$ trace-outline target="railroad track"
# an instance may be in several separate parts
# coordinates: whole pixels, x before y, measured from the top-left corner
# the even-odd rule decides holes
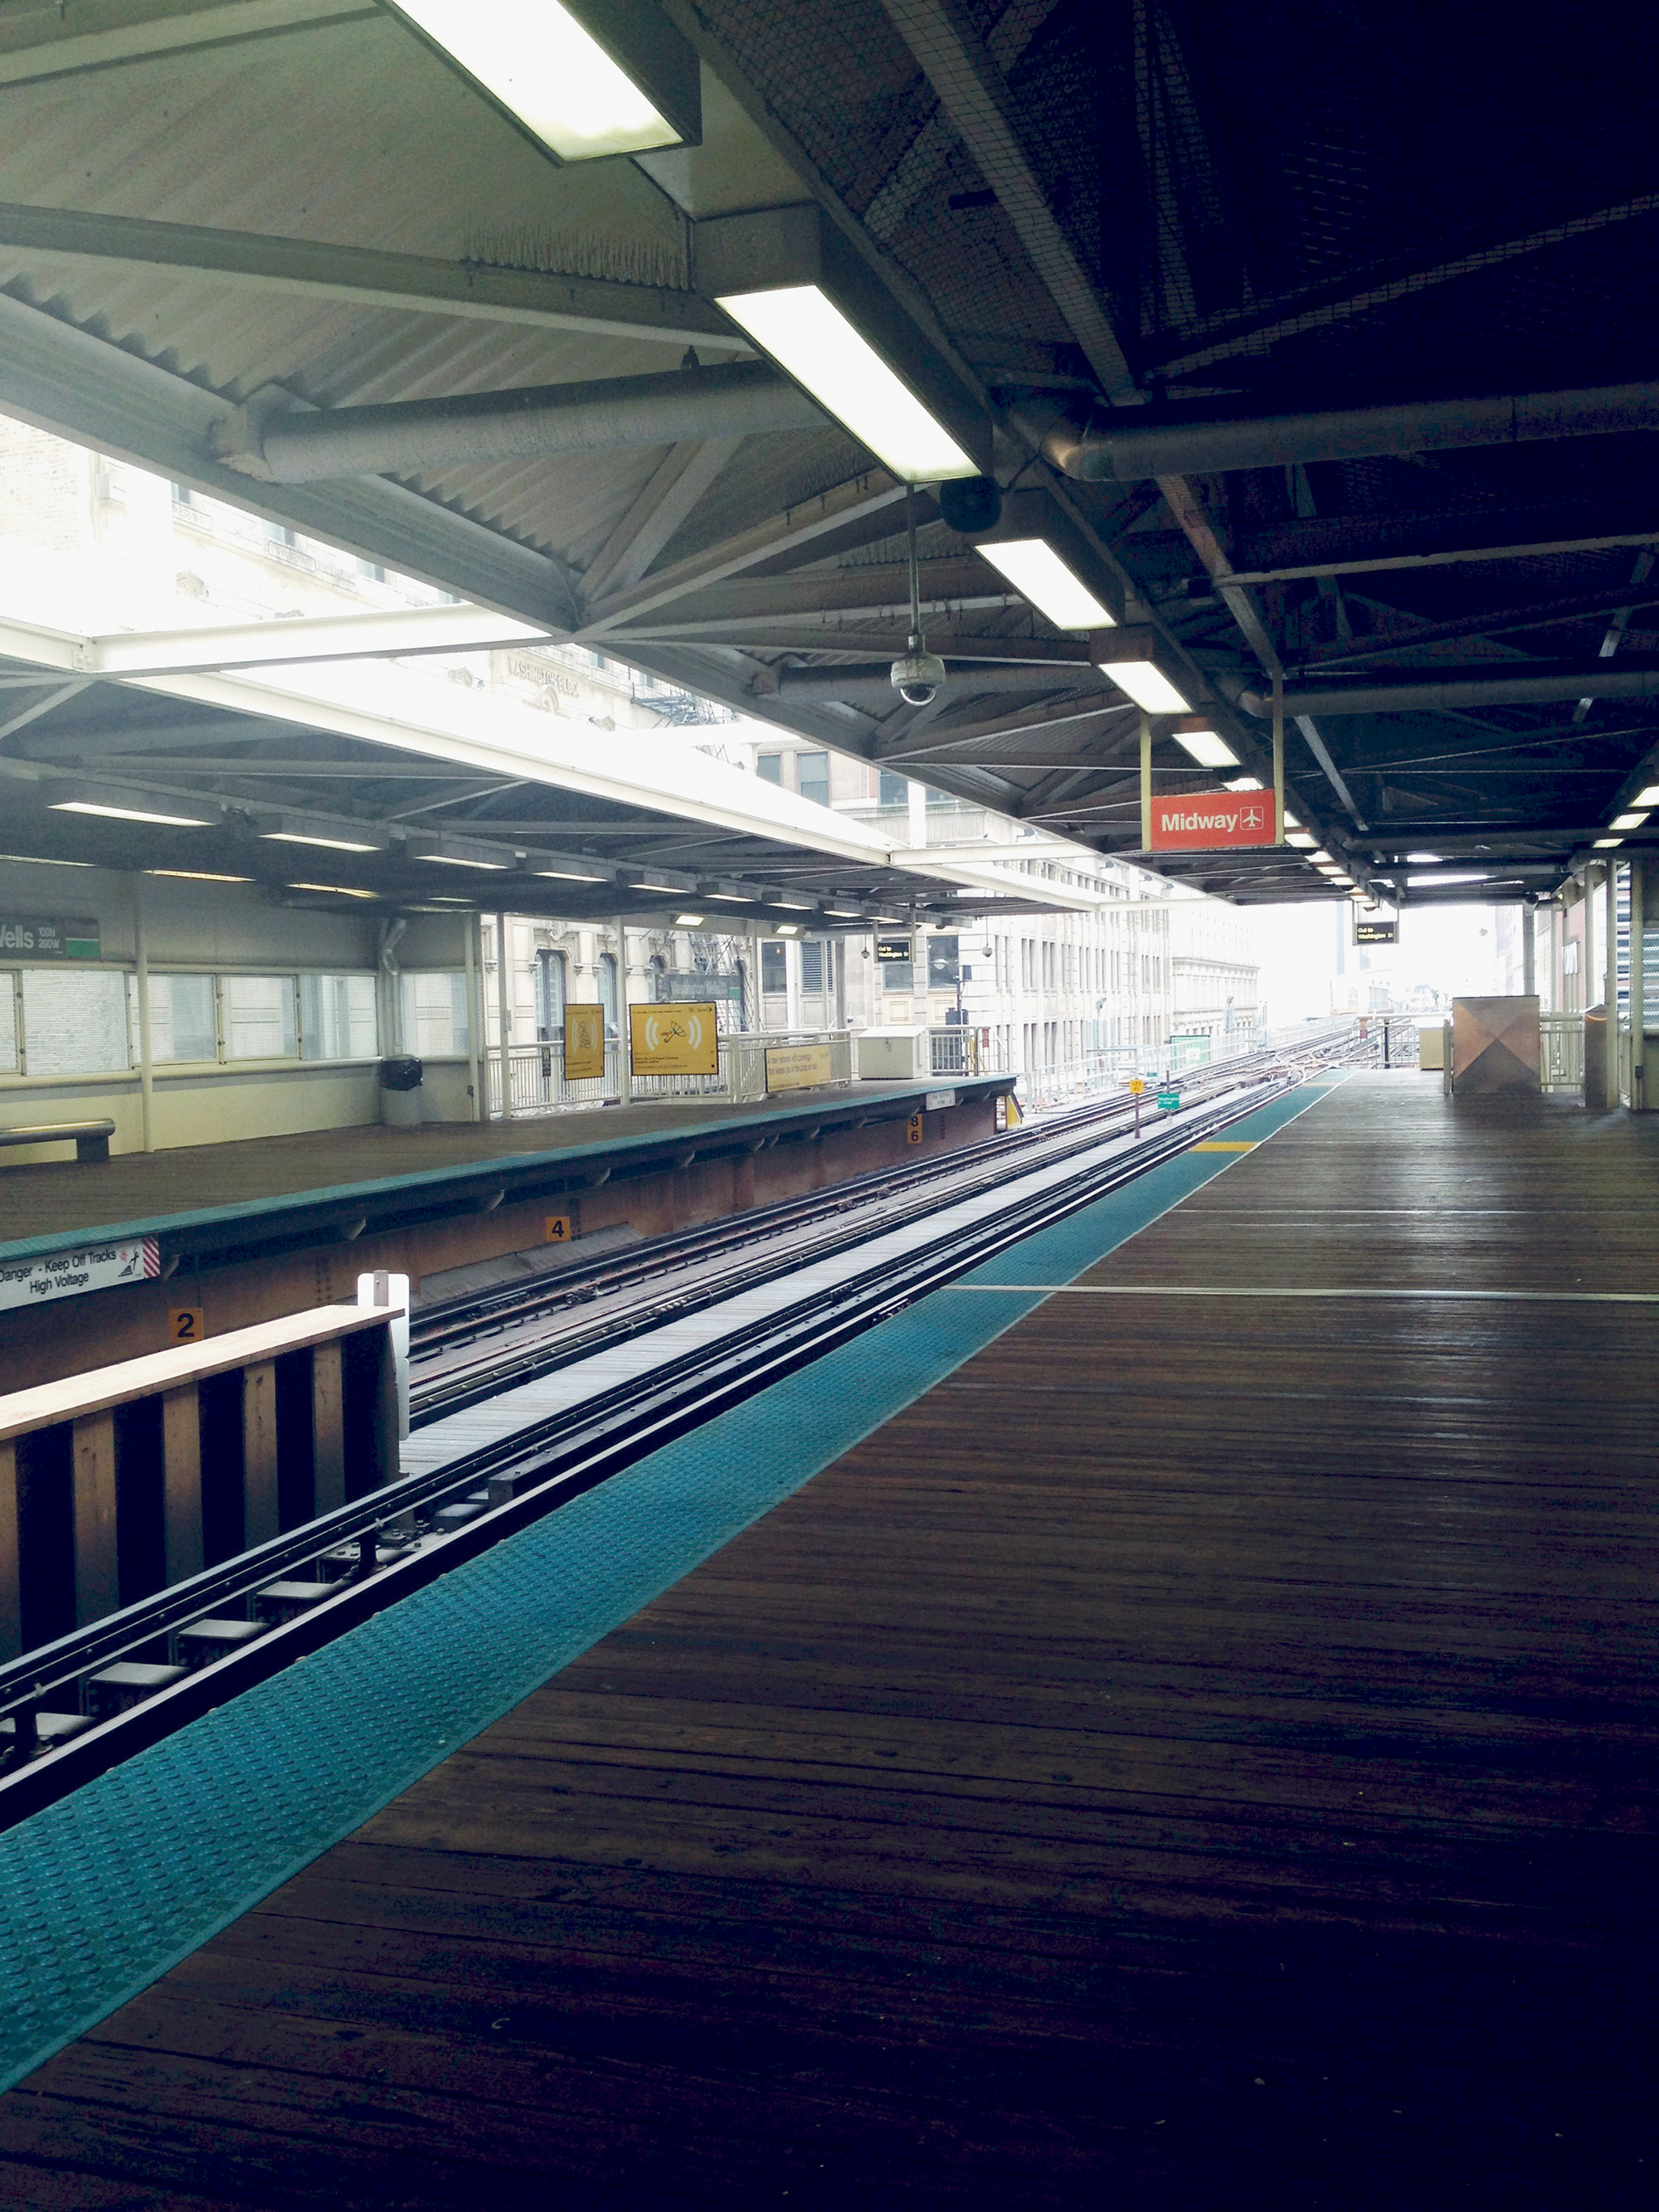
[[[489,1292],[426,1317],[428,1351],[463,1352],[462,1364],[422,1383],[424,1425],[655,1328],[664,1332],[662,1357],[545,1416],[510,1417],[486,1441],[0,1668],[0,1721],[10,1739],[0,1759],[0,1829],[12,1824],[327,1642],[599,1482],[1042,1228],[1054,1224],[1346,1056],[1341,1039],[1314,1042],[1296,1056],[1257,1055],[1211,1073],[1135,1143],[1130,1115],[1111,1108],[1047,1116],[1024,1146],[1005,1138],[925,1164],[927,1172],[863,1178],[869,1212],[831,1224],[846,1191],[819,1194],[813,1252],[805,1251],[800,1201],[776,1210],[761,1235],[727,1237],[725,1267],[704,1266],[695,1284],[674,1285],[676,1239],[600,1267],[622,1296],[592,1334],[567,1325],[576,1285],[564,1279],[531,1311],[502,1311]],[[777,1285],[762,1319],[734,1306],[733,1325],[673,1350],[674,1321],[763,1283]],[[101,1723],[88,1717],[100,1680],[167,1654],[166,1681]],[[179,1639],[210,1618],[258,1623],[259,1633],[210,1663],[181,1669]],[[291,1580],[308,1580],[316,1595],[286,1619],[267,1601]],[[810,1273],[829,1252],[842,1255],[820,1287],[791,1298],[784,1277]],[[942,1217],[938,1237],[914,1234],[928,1212]],[[483,1338],[498,1339],[482,1369]]]

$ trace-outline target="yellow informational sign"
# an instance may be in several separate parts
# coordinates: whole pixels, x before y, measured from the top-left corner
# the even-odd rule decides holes
[[[645,1005],[630,1007],[630,1065],[634,1073],[647,1075],[713,1075],[718,1073],[716,1008],[713,1002],[681,1005]]]
[[[605,1012],[601,1005],[567,1005],[564,1010],[564,1073],[567,1080],[604,1079]]]
[[[832,1078],[830,1047],[824,1045],[769,1048],[765,1054],[766,1087],[769,1093],[796,1087],[809,1087],[829,1083]]]
[[[907,1124],[906,1140],[908,1145],[919,1146],[924,1141],[924,1122],[922,1115],[918,1113],[908,1118]]]
[[[571,1241],[574,1232],[572,1217],[566,1212],[546,1217],[544,1222],[544,1240],[554,1243],[562,1243]]]
[[[1135,1077],[1129,1081],[1127,1088],[1132,1096],[1138,1097],[1143,1094],[1146,1087],[1144,1080]]]
[[[198,1343],[204,1340],[203,1310],[195,1308],[171,1309],[167,1316],[167,1340],[169,1346]]]

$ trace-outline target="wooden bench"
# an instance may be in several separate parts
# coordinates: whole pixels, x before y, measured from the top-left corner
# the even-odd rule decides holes
[[[78,1162],[107,1163],[109,1157],[109,1143],[116,1125],[112,1120],[102,1119],[24,1126],[0,1127],[0,1147],[74,1141]]]

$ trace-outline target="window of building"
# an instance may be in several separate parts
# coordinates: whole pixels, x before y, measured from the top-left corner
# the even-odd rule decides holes
[[[757,758],[757,774],[761,779],[780,787],[783,784],[783,755],[778,752],[761,753]]]
[[[289,526],[265,519],[262,524],[262,533],[268,543],[291,547],[296,544],[295,533]]]
[[[555,1041],[562,1038],[567,990],[567,959],[564,952],[543,947],[536,955],[536,1006],[538,1042]]]
[[[150,975],[149,987],[150,1048],[152,1062],[213,1062],[217,1057],[217,1018],[214,977],[210,975]],[[137,1018],[137,992],[136,977],[132,988],[134,1037],[138,1036]]]
[[[598,984],[599,1002],[603,1010],[606,1035],[614,1037],[619,1034],[618,1018],[617,963],[615,954],[605,953],[600,956],[598,963]]]
[[[960,971],[959,939],[956,934],[931,936],[927,940],[927,979],[929,989],[953,989],[957,983]]]
[[[1056,948],[1052,940],[1043,941],[1042,948],[1042,963],[1043,988],[1048,991],[1053,991],[1055,987],[1055,957]]]
[[[604,670],[608,666],[606,657],[601,653],[590,649],[589,658],[591,665],[595,671]]]
[[[21,1005],[24,1066],[30,1076],[100,1073],[129,1068],[131,1062],[126,977],[113,969],[34,969],[21,972]]]
[[[1023,939],[1021,943],[1021,985],[1027,991],[1035,989],[1036,981],[1036,940]]]
[[[329,975],[305,975],[300,980],[301,1057],[309,1060],[373,1059],[379,1048],[376,978],[370,975],[357,974]]]
[[[880,963],[884,992],[911,994],[913,990],[913,962],[907,960]]]
[[[386,580],[386,570],[381,563],[359,556],[357,562],[357,571],[360,576],[365,579],[382,582]]]
[[[230,1060],[297,1057],[298,1044],[295,980],[292,976],[225,975],[220,981],[224,1057]]]
[[[781,994],[786,992],[787,984],[787,948],[782,943],[767,943],[761,945],[762,988],[768,994]]]
[[[803,993],[821,994],[825,989],[826,946],[818,940],[805,940],[800,945],[801,987]]]
[[[800,752],[796,756],[797,788],[802,797],[826,807],[830,803],[830,757],[827,751]]]
[[[424,1060],[465,1056],[469,1050],[466,976],[459,971],[404,971],[401,981],[403,1042],[405,1051]]]
[[[878,802],[883,805],[908,805],[908,784],[905,777],[882,769],[878,774]]]

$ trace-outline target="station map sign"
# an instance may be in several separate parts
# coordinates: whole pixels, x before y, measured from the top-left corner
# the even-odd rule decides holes
[[[630,1007],[630,1063],[633,1073],[646,1075],[714,1075],[718,1073],[717,1010],[713,1002],[681,1005],[637,1005]]]
[[[1150,849],[1154,851],[1203,850],[1274,845],[1274,803],[1270,793],[1241,793],[1222,791],[1152,799],[1150,805]]]
[[[94,918],[66,919],[0,915],[0,953],[30,960],[99,960],[100,954],[100,925]]]

